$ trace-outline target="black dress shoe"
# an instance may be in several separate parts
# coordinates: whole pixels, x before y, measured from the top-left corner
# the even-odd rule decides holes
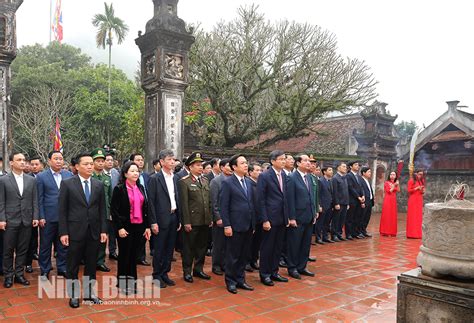
[[[222,276],[223,275],[223,271],[222,270],[218,268],[214,268],[213,270],[212,268],[212,272],[216,275]]]
[[[66,277],[66,271],[58,271],[57,275],[60,276],[64,277],[65,279]]]
[[[79,308],[80,304],[79,299],[77,298],[71,298],[69,301],[69,306],[72,308]]]
[[[315,275],[315,274],[306,269],[305,269],[301,271],[299,271],[299,274],[306,276],[314,277]]]
[[[333,237],[332,240],[334,242],[340,242],[343,240],[339,239],[336,235],[336,237]]]
[[[259,264],[258,266],[257,262],[251,262],[250,265],[254,270],[259,270]]]
[[[286,261],[283,259],[282,258],[279,262],[279,267],[286,268],[288,267]]]
[[[350,235],[348,236],[346,236],[346,240],[354,240],[354,238]]]
[[[310,257],[312,256],[308,257],[308,261],[312,262],[316,262],[316,258],[314,257]]]
[[[316,243],[322,245],[326,244],[322,241],[324,240],[319,239],[321,240],[317,240]]]
[[[263,284],[267,286],[274,286],[274,282],[272,281],[270,277],[261,277],[260,279]]]
[[[227,291],[233,294],[237,294],[237,289],[235,285],[228,285],[227,287]]]
[[[237,284],[237,288],[249,291],[253,291],[254,289],[253,287],[249,285],[245,282],[241,284]]]
[[[86,302],[89,302],[93,304],[102,304],[103,302],[100,298],[94,295],[92,295],[92,296],[88,298],[84,298],[85,303]]]
[[[362,234],[357,235],[355,238],[359,239],[363,239],[366,237]]]
[[[193,277],[189,274],[185,274],[183,277],[185,282],[192,283],[193,283]]]
[[[195,277],[202,278],[200,279],[210,280],[211,278],[210,276],[201,271],[199,272],[194,272],[193,275]]]
[[[49,279],[49,273],[41,273],[40,275],[40,279],[43,281],[45,281]],[[59,273],[58,274],[59,276]]]
[[[141,260],[143,261],[138,261],[137,264],[139,265],[146,266],[150,266],[151,264],[145,260]]]
[[[276,274],[271,276],[271,280],[279,282],[288,282],[288,279],[284,277],[279,274]]]
[[[343,236],[338,236],[338,239],[341,241],[347,241],[347,239],[342,237]]]
[[[299,273],[295,270],[296,271],[292,271],[288,273],[290,277],[291,277],[295,279],[301,279],[301,277]]]
[[[367,233],[363,233],[364,236],[368,238],[371,237],[372,237],[372,235],[366,232]]]
[[[33,260],[39,260],[39,255],[36,253],[34,253],[33,256]]]
[[[168,286],[174,286],[176,285],[175,281],[171,280],[169,277],[165,276],[163,276],[162,279]]]
[[[104,272],[110,272],[110,268],[109,268],[104,264],[100,265],[99,265],[95,268],[98,270]]]
[[[5,284],[3,284],[5,288],[11,288],[13,284],[13,279],[11,278],[5,278],[4,283]]]
[[[245,271],[249,272],[253,272],[254,271],[252,267],[248,264],[245,266]]]
[[[167,286],[167,284],[161,279],[153,279],[153,283],[156,285],[157,285],[161,288],[166,288]]]
[[[15,276],[14,281],[16,283],[18,283],[25,286],[29,286],[30,284],[30,282],[23,276]]]
[[[323,242],[328,243],[333,243],[336,242],[330,239],[323,239]]]
[[[26,265],[25,272],[30,273],[34,272],[33,271],[33,267],[30,265],[28,265],[27,267]]]
[[[109,255],[109,259],[116,260],[118,260],[118,255],[116,253],[112,253]]]

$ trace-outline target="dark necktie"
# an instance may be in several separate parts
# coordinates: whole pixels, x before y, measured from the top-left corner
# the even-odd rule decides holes
[[[304,175],[304,181],[306,185],[308,192],[310,189],[309,187],[307,175]]]
[[[90,198],[90,190],[88,180],[85,180],[84,183],[85,184],[84,187],[84,191],[86,199],[87,204],[89,204]]]
[[[245,181],[245,179],[243,178],[241,180],[243,189],[244,189],[245,194],[248,198],[248,194],[247,187]]]

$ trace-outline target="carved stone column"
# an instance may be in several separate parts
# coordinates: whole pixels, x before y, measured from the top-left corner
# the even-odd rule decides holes
[[[152,160],[157,157],[160,150],[167,148],[173,150],[176,157],[181,158],[183,153],[184,113],[184,91],[188,84],[188,52],[195,39],[186,29],[184,21],[177,16],[177,6],[178,0],[154,0],[154,17],[147,23],[145,35],[140,32],[136,42],[141,52],[141,62],[142,86],[146,93],[145,110],[145,159],[149,168]]]
[[[12,150],[12,138],[10,120],[10,97],[10,81],[11,73],[10,66],[16,55],[16,11],[24,0],[0,0],[0,134],[1,144],[0,153],[4,160],[4,166],[5,170],[9,170],[8,157]]]

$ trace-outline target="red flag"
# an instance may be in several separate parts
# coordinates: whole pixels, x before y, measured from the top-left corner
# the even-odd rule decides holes
[[[62,0],[56,0],[56,7],[54,17],[54,21],[51,27],[52,27],[53,32],[55,37],[55,40],[61,43],[63,39],[63,31],[62,10],[61,5]]]
[[[60,130],[60,125],[59,120],[60,119],[56,118],[56,124],[54,133],[54,137],[53,150],[63,152],[63,147]]]

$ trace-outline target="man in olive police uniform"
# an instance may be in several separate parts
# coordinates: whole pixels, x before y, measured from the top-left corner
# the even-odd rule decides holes
[[[209,183],[207,179],[203,175],[203,168],[202,164],[203,160],[200,153],[192,153],[185,163],[191,173],[184,177],[179,181],[178,185],[182,219],[181,220],[184,227],[183,238],[182,263],[184,280],[189,283],[193,283],[193,276],[208,280],[210,276],[204,273],[203,269],[205,258],[208,238],[209,228],[212,224],[211,205]]]
[[[94,163],[94,169],[92,177],[102,182],[104,186],[105,198],[106,218],[109,228],[111,224],[108,221],[111,221],[110,210],[110,205],[112,194],[112,184],[111,177],[105,174],[104,170],[105,164],[105,150],[101,148],[96,148],[91,153]],[[110,272],[110,268],[107,267],[105,263],[106,253],[106,243],[101,243],[98,254],[97,265],[97,270],[105,272]]]

